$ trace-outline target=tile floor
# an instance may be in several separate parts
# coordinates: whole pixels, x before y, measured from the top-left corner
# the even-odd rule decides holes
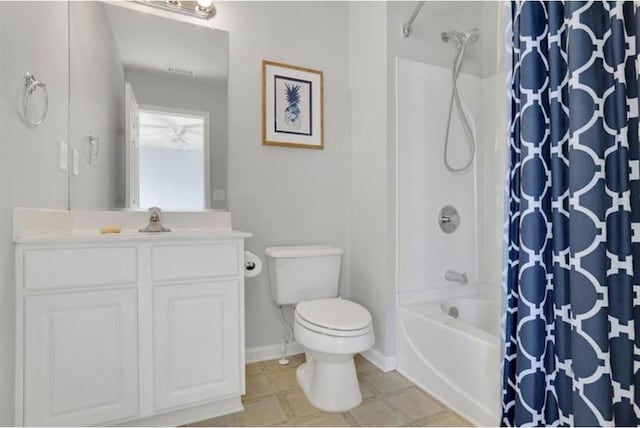
[[[249,364],[246,368],[246,394],[243,398],[245,411],[212,419],[197,422],[189,425],[194,427],[223,426],[249,427],[256,426],[315,426],[319,427],[352,426],[471,426],[469,423],[432,397],[426,394],[397,372],[384,373],[359,355],[355,359],[363,397],[363,402],[359,407],[343,413],[325,413],[313,407],[307,400],[297,383],[295,372],[297,366],[304,362],[304,354],[290,357],[291,363],[287,366],[279,366],[276,360]]]

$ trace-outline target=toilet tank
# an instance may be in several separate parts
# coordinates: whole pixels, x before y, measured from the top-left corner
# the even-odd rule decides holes
[[[338,296],[340,268],[343,251],[339,248],[323,245],[307,246],[270,247],[265,249],[271,295],[277,305],[297,304],[302,301],[334,297]]]

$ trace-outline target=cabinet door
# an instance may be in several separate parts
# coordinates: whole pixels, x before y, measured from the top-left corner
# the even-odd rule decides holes
[[[25,306],[25,394],[24,399],[25,425],[63,426],[100,425],[112,421],[133,417],[138,414],[137,290],[113,290],[96,292],[84,292],[26,297]]]
[[[203,283],[165,286],[154,288],[154,342],[155,370],[155,405],[157,411],[194,403],[210,401],[219,397],[240,392],[240,330],[238,289],[239,285],[237,281],[223,281]]]

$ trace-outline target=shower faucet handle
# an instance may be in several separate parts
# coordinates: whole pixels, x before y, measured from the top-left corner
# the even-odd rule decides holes
[[[440,211],[438,215],[437,221],[439,226],[443,232],[448,233],[453,233],[457,229],[460,224],[460,216],[456,208],[450,205],[448,205],[443,207]]]

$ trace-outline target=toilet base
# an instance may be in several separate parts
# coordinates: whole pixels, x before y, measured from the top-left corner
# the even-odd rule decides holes
[[[320,410],[327,412],[344,412],[356,407],[362,402],[362,398],[353,358],[355,354],[329,354],[310,351],[306,352],[307,361],[297,368],[296,374],[298,382],[310,403]]]

